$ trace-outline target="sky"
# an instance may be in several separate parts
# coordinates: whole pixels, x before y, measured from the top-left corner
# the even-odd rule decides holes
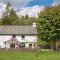
[[[42,10],[47,6],[52,6],[60,4],[60,0],[0,0],[0,15],[2,15],[2,13],[5,9],[4,8],[6,7],[6,3],[9,1],[10,2],[12,6],[20,17],[21,16],[23,15],[24,17],[27,13],[30,17],[39,17],[37,15],[40,11],[44,11]]]

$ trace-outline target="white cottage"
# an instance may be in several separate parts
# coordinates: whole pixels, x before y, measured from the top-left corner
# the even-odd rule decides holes
[[[36,44],[37,40],[37,36],[36,23],[32,23],[34,24],[31,26],[0,26],[0,39],[2,39],[2,40],[5,44],[5,48],[35,48],[33,47],[38,45]]]

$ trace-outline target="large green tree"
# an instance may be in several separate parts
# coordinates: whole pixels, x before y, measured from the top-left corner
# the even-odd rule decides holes
[[[45,8],[45,10],[40,13],[39,16],[37,24],[38,36],[41,40],[43,40],[47,42],[55,42],[55,45],[56,51],[57,49],[58,44],[56,42],[58,42],[60,39],[60,5],[58,6],[53,7]]]
[[[8,2],[6,6],[5,12],[3,13],[2,24],[3,25],[17,25],[18,23],[18,17],[16,13],[13,8],[12,8],[10,3]]]

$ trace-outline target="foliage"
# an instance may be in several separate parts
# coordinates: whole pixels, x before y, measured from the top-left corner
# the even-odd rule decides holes
[[[38,35],[40,39],[48,42],[53,41],[59,40],[60,38],[60,5],[58,6],[47,8],[43,11],[42,11],[40,15],[39,13],[39,16],[37,24]]]
[[[5,16],[9,16],[11,8],[11,5],[9,1],[6,6],[5,11],[3,15],[5,14]]]
[[[14,25],[18,24],[18,15],[17,17],[16,13],[13,8],[12,8],[10,3],[8,1],[6,8],[5,14],[2,19],[2,25]]]
[[[1,24],[0,25],[21,25],[19,26],[24,25],[32,25],[34,21],[35,23],[36,19],[34,18],[28,18],[30,17],[26,14],[25,18],[23,15],[22,18],[19,18],[16,13],[14,9],[12,7],[9,1],[6,6],[5,11],[4,10],[2,18],[0,22]]]
[[[32,18],[24,19],[26,18],[22,18],[18,20],[18,25],[21,25],[19,26],[23,25],[22,26],[24,25],[28,26],[26,25],[32,25],[34,21],[35,23],[36,21],[36,19]]]
[[[41,40],[38,40],[37,43],[38,47],[40,45],[44,46],[49,43],[46,42]]]
[[[26,14],[25,19],[28,19],[29,18],[28,14]]]

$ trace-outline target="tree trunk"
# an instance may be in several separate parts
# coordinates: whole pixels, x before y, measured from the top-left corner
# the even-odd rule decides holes
[[[56,51],[58,51],[59,43],[58,39],[57,41],[52,41],[51,44],[51,49],[53,53],[54,49]]]
[[[53,43],[50,43],[51,49],[52,53],[54,49],[53,48]]]
[[[56,51],[58,51],[59,43],[57,39],[56,44]]]

